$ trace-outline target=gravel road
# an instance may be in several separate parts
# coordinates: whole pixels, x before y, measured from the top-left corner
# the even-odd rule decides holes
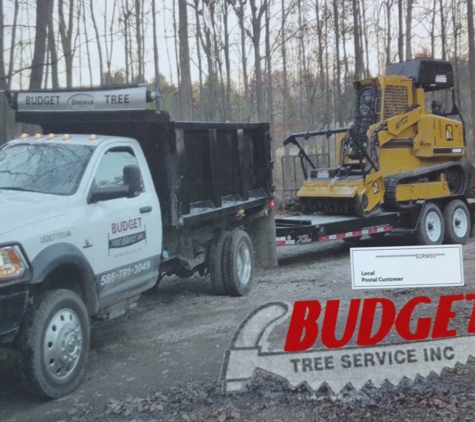
[[[269,271],[257,270],[256,286],[246,298],[214,297],[209,279],[194,277],[186,279],[170,278],[163,281],[156,293],[142,296],[137,307],[121,318],[93,324],[87,378],[77,391],[65,398],[50,402],[40,402],[25,394],[19,385],[18,358],[15,354],[0,354],[0,420],[9,422],[32,421],[209,421],[278,421],[351,420],[426,421],[475,420],[475,365],[472,361],[424,379],[404,380],[396,387],[387,383],[378,389],[368,385],[358,392],[348,386],[336,395],[324,386],[314,393],[304,386],[292,391],[281,379],[259,372],[249,385],[248,392],[223,396],[219,379],[224,353],[241,321],[253,310],[267,302],[317,299],[322,301],[337,298],[348,301],[353,297],[385,296],[400,304],[412,297],[423,293],[435,298],[441,295],[475,291],[475,240],[471,239],[463,248],[464,254],[465,287],[374,291],[351,291],[349,245],[342,241],[278,248],[279,267]],[[411,244],[407,239],[387,235],[383,240],[364,239],[359,243],[364,246],[387,246]],[[282,338],[286,330],[277,331]]]

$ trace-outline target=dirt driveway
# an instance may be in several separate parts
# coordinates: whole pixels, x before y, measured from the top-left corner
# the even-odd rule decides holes
[[[368,384],[362,391],[354,391],[350,386],[335,396],[324,386],[314,393],[303,387],[294,392],[277,378],[264,374],[257,374],[246,393],[224,396],[218,380],[225,351],[235,330],[248,314],[262,304],[274,301],[292,302],[299,300],[361,297],[383,295],[398,303],[413,295],[421,294],[423,290],[352,292],[350,284],[349,246],[340,240],[318,245],[278,248],[279,267],[269,271],[258,270],[255,289],[245,299],[213,296],[209,279],[192,278],[186,279],[171,278],[162,282],[156,294],[142,297],[137,307],[122,318],[94,324],[87,376],[80,388],[68,397],[52,402],[38,402],[22,392],[17,374],[18,363],[16,355],[0,355],[0,421],[110,421],[215,420],[219,421],[370,420],[475,420],[475,364],[471,363],[414,382],[406,380],[396,387],[388,384],[377,390]],[[464,247],[465,287],[430,289],[429,296],[475,291],[475,242],[472,238]],[[380,241],[368,239],[360,242],[365,246],[409,244],[406,239],[388,237]]]

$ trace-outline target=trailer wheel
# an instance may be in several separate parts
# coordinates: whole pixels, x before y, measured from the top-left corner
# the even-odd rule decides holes
[[[64,289],[58,289],[46,292],[40,298],[38,304],[30,314],[24,330],[22,339],[23,357],[21,364],[22,376],[27,388],[36,395],[50,399],[56,399],[64,396],[75,390],[82,380],[85,371],[90,335],[89,317],[85,306],[80,297],[72,291]]]
[[[444,239],[446,243],[457,244],[464,244],[468,239],[470,232],[470,215],[466,204],[460,200],[454,200],[449,202],[445,208],[443,214],[445,226],[445,237]]]
[[[237,230],[232,232],[230,238],[225,247],[224,264],[224,280],[229,294],[233,296],[243,296],[249,293],[252,288],[253,283],[254,261],[254,253],[252,243],[248,234],[242,230]]]
[[[213,240],[210,248],[208,264],[211,282],[214,290],[218,295],[223,295],[228,293],[226,287],[224,279],[225,275],[223,270],[224,262],[225,247],[231,235],[229,231],[222,231],[217,234]]]
[[[416,229],[416,237],[419,244],[424,245],[440,245],[444,238],[444,219],[442,213],[437,205],[433,203],[427,203],[421,212],[420,219],[418,226]]]

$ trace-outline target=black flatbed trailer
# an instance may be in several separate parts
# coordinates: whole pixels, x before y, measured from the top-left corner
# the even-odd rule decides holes
[[[475,199],[468,199],[463,195],[455,195],[448,197],[417,201],[413,210],[401,212],[383,212],[367,217],[317,214],[311,215],[301,215],[276,218],[276,245],[280,246],[304,244],[333,240],[354,238],[358,238],[365,235],[383,235],[387,233],[404,234],[413,234],[420,223],[420,216],[427,203],[434,203],[443,209],[449,202],[458,199],[464,202],[469,210],[472,228],[475,221]]]

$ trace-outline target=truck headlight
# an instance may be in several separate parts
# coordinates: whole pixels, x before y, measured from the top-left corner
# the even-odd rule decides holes
[[[0,247],[0,283],[2,282],[9,281],[20,278],[24,275],[28,268],[27,264],[19,248],[14,246]]]

